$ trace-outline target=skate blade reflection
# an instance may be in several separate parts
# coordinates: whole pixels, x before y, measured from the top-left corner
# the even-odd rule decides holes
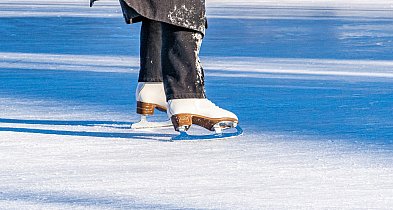
[[[243,131],[241,127],[240,126],[236,126],[238,127],[235,127],[236,131],[231,133],[227,133],[225,132],[221,133],[217,133],[208,135],[190,135],[185,132],[180,132],[180,134],[179,135],[172,138],[171,137],[171,141],[182,141],[201,140],[216,140],[234,138],[243,135]]]
[[[142,116],[140,121],[131,125],[131,129],[141,129],[158,128],[171,127],[173,126],[171,120],[166,121],[162,122],[151,122],[147,121],[146,116]]]

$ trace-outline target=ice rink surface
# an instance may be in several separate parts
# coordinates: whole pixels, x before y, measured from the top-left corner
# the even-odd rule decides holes
[[[213,102],[238,114],[245,136],[222,141],[164,142],[177,134],[171,129],[133,131],[129,129],[131,123],[136,121],[134,91],[138,74],[139,24],[126,26],[116,1],[99,1],[94,8],[89,8],[86,2],[77,0],[24,0],[20,1],[2,0],[0,4],[0,209],[343,209],[390,209],[393,205],[393,7],[392,1],[325,1],[317,0],[241,1],[208,0],[209,27],[202,48],[202,59],[206,72],[207,95]],[[166,115],[160,114],[156,119],[164,119]],[[204,132],[194,127],[194,132]]]

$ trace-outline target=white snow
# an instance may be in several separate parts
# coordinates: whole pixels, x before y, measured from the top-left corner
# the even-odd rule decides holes
[[[390,209],[393,205],[393,168],[392,137],[393,84],[392,29],[392,5],[391,1],[299,1],[234,1],[209,0],[208,11],[211,23],[202,50],[202,62],[206,71],[207,96],[219,105],[237,113],[245,133],[243,137],[222,141],[165,142],[177,133],[170,129],[145,130],[135,131],[129,129],[131,123],[137,120],[133,95],[138,73],[138,26],[125,26],[115,0],[97,2],[96,7],[88,8],[86,2],[78,0],[51,1],[47,0],[16,1],[3,0],[0,6],[0,209],[287,209]],[[312,44],[297,47],[304,39]],[[317,32],[330,25],[329,31]],[[166,115],[161,114],[156,119],[164,119]],[[192,132],[204,132],[198,128]],[[218,34],[217,28],[225,32]]]

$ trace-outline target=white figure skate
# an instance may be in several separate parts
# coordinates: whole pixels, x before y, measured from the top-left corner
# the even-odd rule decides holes
[[[150,122],[147,120],[147,116],[152,116],[156,108],[158,111],[167,112],[167,105],[164,87],[162,82],[155,83],[145,82],[139,82],[136,91],[137,108],[136,111],[140,116],[140,121],[131,125],[131,129],[155,128],[164,127],[169,127],[173,125],[170,120],[163,122]]]
[[[233,113],[217,106],[213,103],[207,99],[176,99],[168,101],[168,114],[172,121],[175,130],[180,132],[180,135],[171,140],[183,140],[204,139],[208,139],[227,138],[242,135],[243,131],[241,129],[238,125],[238,117]],[[207,135],[193,136],[186,133],[192,124],[200,126],[210,131],[214,131],[216,133],[212,135]],[[233,133],[224,133],[223,130],[230,128],[236,128],[237,131]]]

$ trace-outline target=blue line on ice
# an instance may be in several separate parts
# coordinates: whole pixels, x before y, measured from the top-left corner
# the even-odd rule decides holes
[[[111,1],[100,1],[95,8],[88,8],[86,3],[76,0],[26,0],[20,1],[2,0],[0,9],[0,209],[114,209],[118,208],[209,209],[281,209],[358,208],[387,209],[393,207],[393,121],[391,115],[393,108],[393,4],[385,0],[368,1],[362,0],[341,1],[337,0],[261,1],[208,0],[209,29],[202,50],[208,95],[217,104],[238,114],[245,133],[242,137],[227,141],[179,142],[170,143],[161,141],[177,134],[170,129],[134,131],[128,130],[130,122],[137,120],[133,95],[138,71],[138,53],[139,25],[125,26],[118,5]],[[166,115],[160,114],[155,119],[164,119]]]

